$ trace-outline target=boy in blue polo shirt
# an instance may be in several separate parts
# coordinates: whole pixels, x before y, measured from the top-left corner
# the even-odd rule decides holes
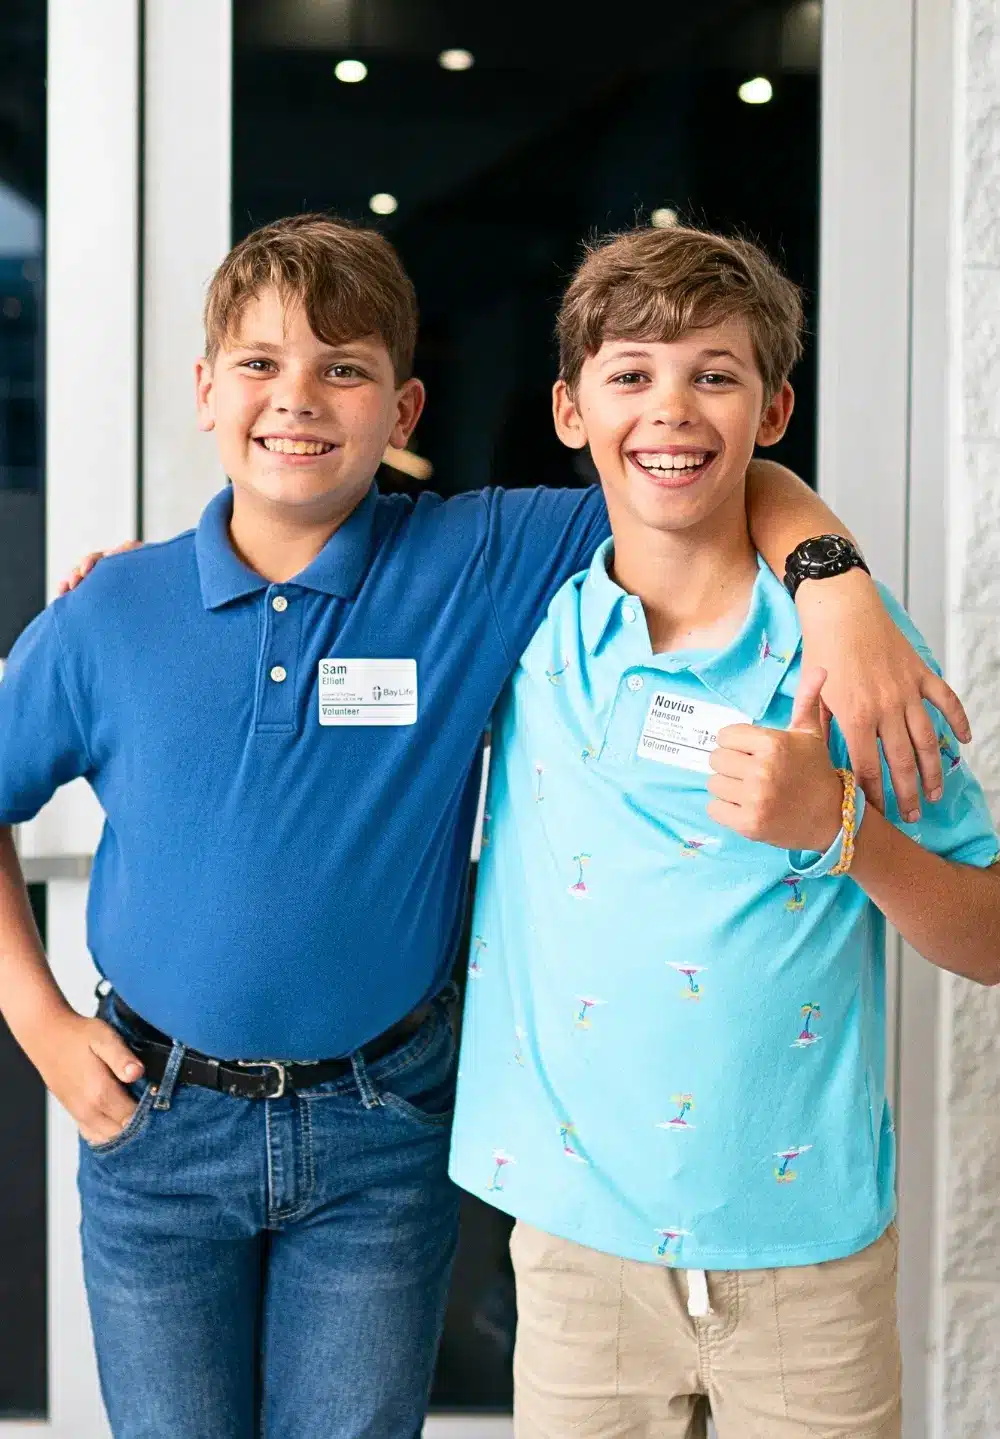
[[[480,871],[451,1168],[457,1183],[517,1217],[512,1244],[519,1303],[515,1409],[518,1439],[574,1434],[682,1439],[704,1434],[710,1405],[721,1437],[894,1439],[899,1433],[899,1365],[895,1318],[894,1133],[885,1093],[884,919],[935,964],[989,984],[1000,980],[1000,870],[987,804],[943,721],[944,797],[906,826],[890,787],[886,818],[864,803],[839,732],[827,744],[819,705],[824,671],[803,666],[795,602],[758,557],[745,521],[744,478],[755,446],[777,442],[793,411],[787,376],[801,348],[798,292],[753,245],[680,228],[631,232],[592,250],[569,287],[560,316],[562,371],[555,395],[556,426],[565,444],[592,449],[614,534],[552,600],[546,620],[523,656],[494,721],[488,840]],[[895,621],[926,656],[922,640],[890,596]]]
[[[378,495],[371,482],[386,444],[405,445],[424,401],[411,369],[417,316],[412,288],[391,248],[380,236],[304,215],[255,232],[232,251],[210,285],[197,403],[233,484],[210,503],[196,531],[113,559],[37,619],[12,651],[0,689],[0,827],[28,821],[62,783],[84,776],[107,812],[89,902],[89,945],[106,982],[98,1019],[74,1014],[55,985],[33,927],[9,829],[0,829],[0,1009],[48,1085],[80,1125],[84,1263],[102,1384],[116,1439],[250,1439],[261,1423],[271,1439],[400,1439],[420,1433],[454,1246],[458,1201],[446,1173],[455,1062],[447,985],[461,924],[484,729],[496,700],[552,596],[608,532],[601,491],[492,493],[418,502]],[[805,586],[817,658],[831,670],[830,703],[848,715],[852,693],[891,675],[871,713],[904,740],[895,753],[918,793],[904,715],[922,691],[961,717],[955,696],[913,654],[860,571]],[[785,474],[761,473],[751,504],[762,550],[778,566],[797,543],[836,524],[822,504]],[[921,761],[932,798],[941,762],[934,744]],[[874,747],[875,729],[857,726],[859,755]],[[839,654],[845,626],[864,658]]]

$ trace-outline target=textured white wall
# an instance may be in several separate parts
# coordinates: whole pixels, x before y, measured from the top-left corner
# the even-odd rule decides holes
[[[1000,819],[1000,0],[956,0],[956,172],[952,299],[952,445],[947,487],[949,526],[949,669],[966,702],[976,737],[970,759]],[[935,1433],[943,1439],[1000,1439],[1000,989],[986,990],[946,977],[942,995],[942,1106],[940,1114],[940,1369]]]

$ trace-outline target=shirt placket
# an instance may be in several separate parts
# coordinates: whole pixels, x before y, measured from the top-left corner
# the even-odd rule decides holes
[[[263,615],[255,729],[259,732],[294,732],[301,659],[301,643],[304,596],[302,592],[286,586],[269,586],[263,600]]]

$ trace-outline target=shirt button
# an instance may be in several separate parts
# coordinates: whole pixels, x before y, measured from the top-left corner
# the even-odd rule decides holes
[[[637,674],[631,674],[627,680],[627,686],[631,691],[636,692],[642,689],[644,682],[642,677]]]
[[[636,621],[637,615],[635,608],[631,605],[624,605],[622,608],[622,618],[627,623],[632,623]]]
[[[287,677],[287,673],[284,667],[280,665],[276,665],[270,671],[270,679],[276,683],[283,683]]]
[[[272,605],[273,609],[279,613],[284,613],[288,607],[288,599],[281,594],[273,598]]]

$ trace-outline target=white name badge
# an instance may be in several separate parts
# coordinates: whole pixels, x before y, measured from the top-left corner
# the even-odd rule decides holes
[[[406,726],[416,724],[418,709],[417,669],[416,659],[343,659],[338,657],[320,660],[318,684],[319,721],[322,726]]]
[[[717,746],[718,731],[728,725],[751,723],[750,717],[735,709],[662,691],[653,696],[645,719],[637,753],[640,757],[694,771],[710,773],[709,755]]]

